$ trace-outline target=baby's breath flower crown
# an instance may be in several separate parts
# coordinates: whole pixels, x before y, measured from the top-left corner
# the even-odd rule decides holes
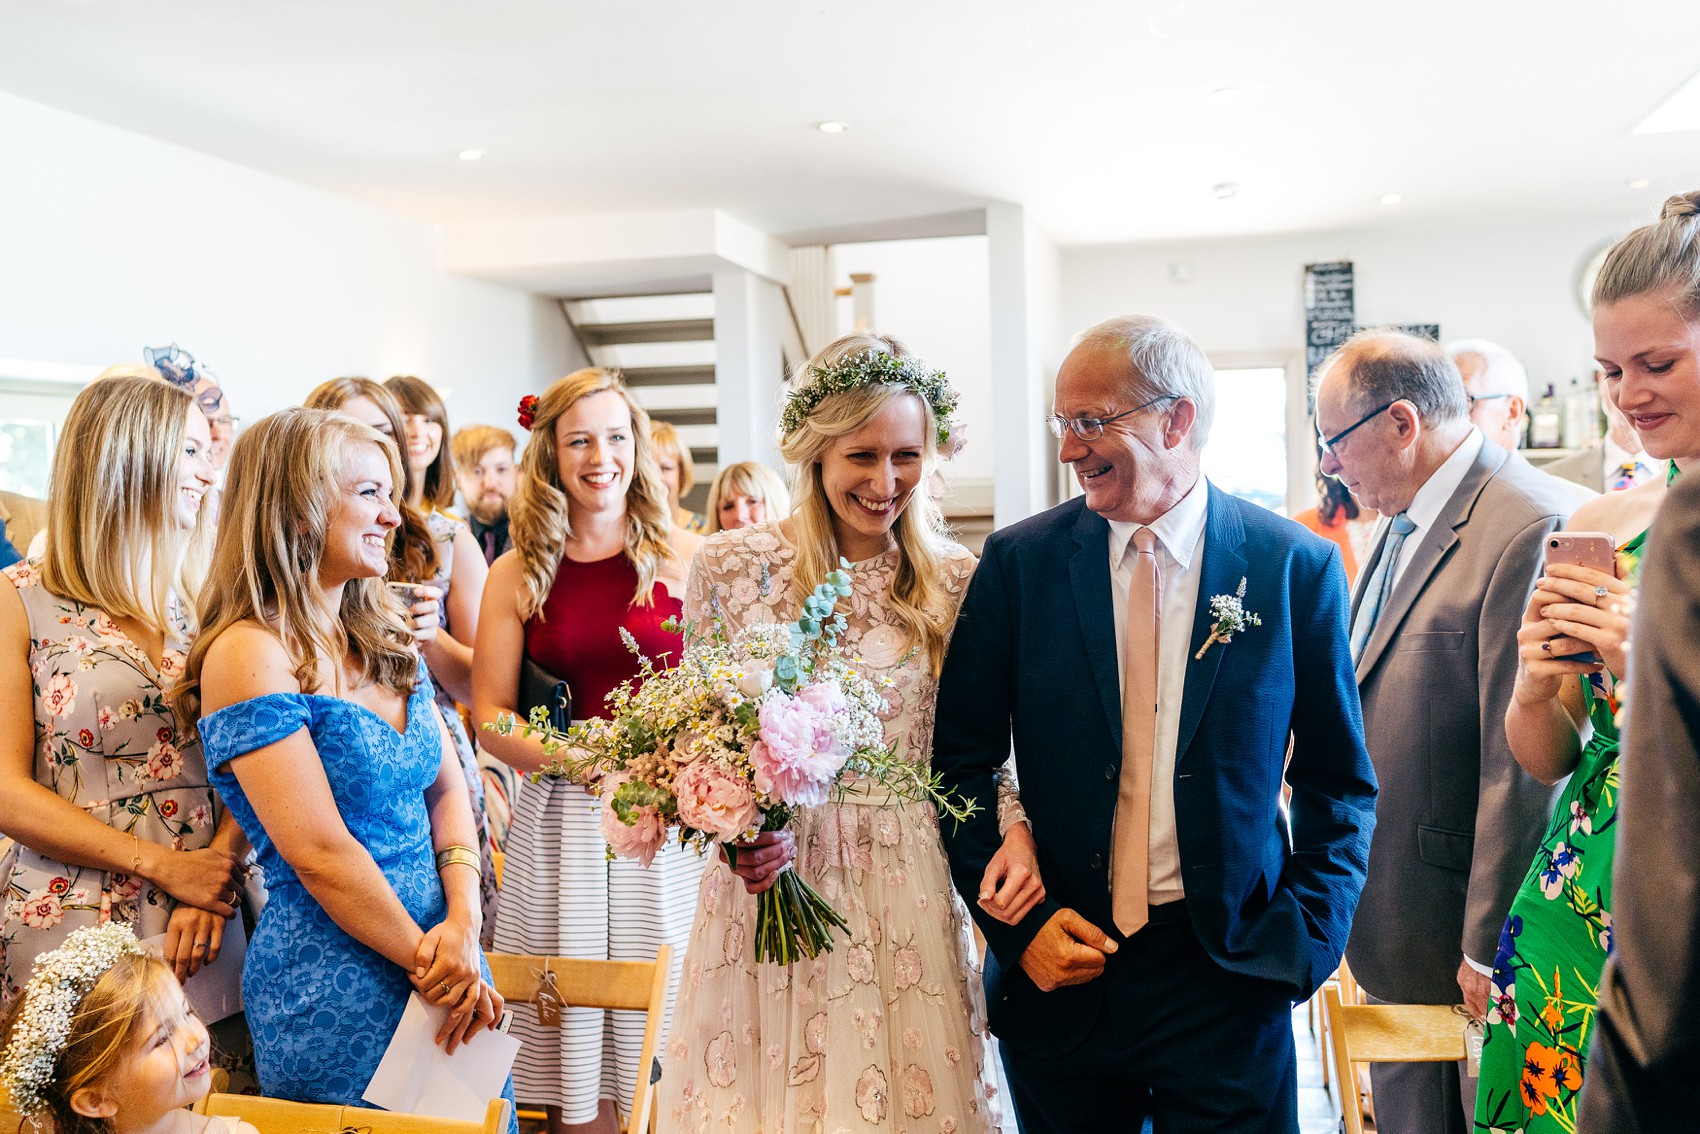
[[[795,432],[824,400],[832,395],[871,385],[894,385],[907,387],[926,400],[932,409],[937,429],[937,446],[944,455],[953,452],[952,438],[957,429],[955,417],[959,396],[942,371],[934,370],[921,360],[913,357],[898,358],[886,353],[871,350],[844,359],[829,367],[811,367],[809,373],[811,380],[788,395],[781,419],[782,432],[787,436]]]
[[[47,1110],[47,1089],[54,1077],[56,1065],[68,1039],[77,1008],[105,972],[124,955],[145,955],[145,951],[126,924],[111,923],[96,927],[84,927],[73,932],[61,947],[38,957],[22,996],[21,1012],[0,1064],[0,1079],[9,1091],[13,1108],[27,1117]]]

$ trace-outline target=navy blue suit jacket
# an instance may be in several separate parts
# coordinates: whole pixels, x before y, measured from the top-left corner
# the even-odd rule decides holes
[[[1179,731],[1174,792],[1183,885],[1191,924],[1210,957],[1225,969],[1280,984],[1295,1001],[1307,997],[1338,965],[1364,880],[1376,795],[1348,643],[1348,593],[1337,547],[1293,523],[1211,487]],[[947,788],[985,803],[996,798],[993,776],[1013,745],[1022,799],[1036,840],[1046,899],[1017,926],[1007,926],[974,907],[983,870],[1001,842],[992,806],[960,826],[941,824],[953,874],[989,944],[985,978],[991,1024],[1006,1041],[1034,1051],[1067,1051],[1083,1038],[1102,1008],[1104,979],[1042,993],[1018,965],[1022,953],[1050,916],[1068,906],[1115,937],[1108,874],[1121,764],[1121,718],[1107,523],[1076,499],[991,535],[960,613],[941,679],[933,761]],[[1194,658],[1210,632],[1210,597],[1234,593],[1246,579],[1244,606],[1263,622]],[[1290,825],[1280,803],[1288,736],[1292,737]]]

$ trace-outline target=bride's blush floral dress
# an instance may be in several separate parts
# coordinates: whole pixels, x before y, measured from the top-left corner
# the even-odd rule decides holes
[[[831,801],[796,815],[797,869],[850,923],[831,951],[787,967],[753,961],[756,902],[716,853],[704,874],[671,1036],[665,1047],[659,1121],[662,1132],[734,1131],[746,1134],[843,1134],[879,1131],[937,1134],[979,1134],[997,1129],[986,1062],[984,1006],[966,909],[953,891],[933,806],[880,796]],[[916,762],[930,762],[937,684],[892,621],[886,600],[900,559],[894,551],[851,566],[852,592],[841,606],[849,625],[842,641],[873,672],[891,678],[883,720],[887,742]],[[759,525],[710,537],[693,567],[684,612],[701,627],[718,614],[730,633],[749,624],[794,620],[798,606],[790,587],[795,552],[775,525]],[[944,593],[953,619],[976,565],[971,553],[953,545],[945,566]],[[1023,820],[1011,781],[1000,787],[1000,826]]]

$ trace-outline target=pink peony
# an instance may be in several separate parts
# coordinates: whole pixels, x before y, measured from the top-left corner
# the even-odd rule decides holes
[[[717,760],[697,760],[677,773],[673,787],[681,822],[690,827],[713,835],[723,841],[731,841],[747,832],[760,821],[760,811],[746,781]]]
[[[824,717],[846,712],[849,707],[848,702],[840,687],[836,683],[822,682],[799,690],[796,696],[799,700],[809,705]]]
[[[757,789],[790,805],[812,806],[825,803],[829,788],[849,758],[831,728],[828,717],[801,694],[795,698],[773,697],[764,702],[759,714],[760,738],[749,750]],[[826,695],[817,695],[815,700],[831,701]],[[840,702],[843,696],[834,688]]]
[[[654,806],[641,806],[629,809],[634,821],[629,824],[622,820],[613,808],[614,793],[629,777],[621,774],[608,778],[602,785],[604,794],[600,827],[601,834],[616,856],[639,861],[642,866],[649,867],[666,841],[668,827],[660,814]]]

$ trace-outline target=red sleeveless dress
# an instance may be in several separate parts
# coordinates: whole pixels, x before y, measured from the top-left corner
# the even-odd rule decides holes
[[[670,595],[665,584],[657,582],[652,589],[653,602],[646,607],[631,604],[638,584],[637,570],[623,553],[597,562],[579,562],[563,557],[540,614],[526,621],[525,632],[526,653],[536,664],[571,686],[574,717],[601,716],[607,694],[639,673],[638,658],[626,646],[619,631],[626,628],[658,669],[676,665],[682,649],[682,635],[663,630],[662,623],[682,615],[682,601]]]

